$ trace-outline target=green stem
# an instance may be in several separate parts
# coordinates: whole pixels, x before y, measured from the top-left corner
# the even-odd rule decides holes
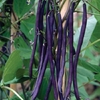
[[[86,0],[87,3],[99,12],[100,12],[100,10],[98,9],[89,2]]]
[[[0,35],[0,39],[12,40],[10,38]]]
[[[96,15],[96,16],[100,16],[100,14],[93,13],[89,12],[87,12],[87,14]],[[76,10],[74,11],[78,13],[84,13],[82,11]]]
[[[20,100],[24,100],[17,92],[10,88],[6,86],[1,86],[2,89],[6,89],[12,91]]]
[[[5,90],[6,89],[2,89],[4,92],[8,100],[10,100],[10,99]]]
[[[4,30],[0,31],[0,34],[4,33],[7,29],[6,27]]]
[[[3,93],[2,95],[3,90],[1,89],[0,88],[1,93],[0,94],[1,95],[0,100],[4,99],[2,97]]]
[[[57,11],[57,7],[56,0],[52,0],[54,1],[54,10],[56,14]]]
[[[93,81],[95,81],[95,79],[91,80],[85,83],[78,87],[79,88],[80,88],[86,85],[87,84],[88,84]]]
[[[24,99],[27,100],[27,98],[25,92],[25,88],[23,83],[21,83],[22,91],[23,91]]]
[[[98,42],[100,42],[100,39],[97,40],[92,43],[91,43],[86,47],[81,50],[81,52],[82,52],[88,48],[92,46]]]
[[[62,3],[60,8],[59,9],[60,12],[66,0],[64,0]]]
[[[21,20],[25,19],[34,14],[33,12],[29,13],[28,13],[24,15],[19,19],[13,23],[12,24],[14,25],[21,21]]]
[[[7,57],[9,57],[9,55],[0,50],[0,53],[6,56]]]

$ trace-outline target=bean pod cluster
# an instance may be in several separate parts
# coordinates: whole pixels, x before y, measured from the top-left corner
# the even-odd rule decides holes
[[[39,91],[47,66],[49,62],[50,66],[50,77],[48,86],[44,100],[48,100],[50,91],[51,91],[51,87],[53,87],[55,100],[70,100],[68,99],[70,96],[72,83],[73,83],[74,93],[77,100],[80,100],[80,96],[78,91],[77,80],[77,65],[80,52],[84,36],[87,22],[87,14],[86,5],[87,4],[83,3],[83,16],[81,29],[78,43],[76,51],[75,50],[73,44],[73,30],[74,32],[73,25],[73,15],[75,8],[75,2],[72,2],[70,6],[68,15],[67,16],[64,25],[63,23],[60,12],[59,11],[59,6],[55,4],[52,0],[39,0],[38,3],[36,18],[35,31],[34,43],[33,47],[32,54],[29,67],[30,78],[32,78],[32,67],[35,62],[34,61],[37,45],[38,43],[39,49],[38,47],[39,54],[38,73],[38,75],[36,81],[34,85],[34,88],[32,92],[32,100],[35,100]],[[65,91],[62,91],[63,79],[64,72],[66,61],[66,51],[68,51],[69,49],[69,70],[67,83]]]

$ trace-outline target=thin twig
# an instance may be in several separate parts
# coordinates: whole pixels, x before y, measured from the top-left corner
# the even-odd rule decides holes
[[[25,88],[23,83],[21,83],[22,91],[23,91],[24,99],[27,100],[27,98],[25,92]]]
[[[88,48],[99,42],[100,42],[100,39],[97,40],[91,43],[86,47],[81,50],[81,52],[82,52]]]
[[[8,100],[10,100],[10,99],[5,90],[6,89],[2,89],[4,92]]]
[[[67,0],[64,0],[61,5],[59,9],[60,12],[63,6],[66,1]]]
[[[100,12],[100,10],[98,9],[89,2],[86,0],[86,4],[87,3],[99,12]]]
[[[2,51],[0,49],[0,53],[4,54],[7,58],[8,57],[10,56],[8,55]]]
[[[1,86],[2,89],[6,89],[12,91],[20,100],[24,100],[16,91],[6,86]]]
[[[100,16],[100,14],[95,13],[87,12],[87,14],[96,15],[96,16]],[[74,11],[78,13],[84,13],[82,11],[76,10]]]

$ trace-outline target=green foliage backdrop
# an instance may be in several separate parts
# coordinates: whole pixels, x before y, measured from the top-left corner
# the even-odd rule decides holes
[[[0,7],[1,11],[0,18],[0,78],[1,82],[0,86],[1,88],[1,92],[5,90],[6,88],[5,86],[10,84],[13,83],[22,83],[26,80],[30,80],[30,85],[29,91],[25,90],[26,92],[25,94],[27,99],[25,100],[31,100],[31,92],[34,86],[35,81],[37,76],[37,67],[39,59],[38,54],[39,56],[38,49],[35,56],[35,63],[33,66],[33,75],[34,79],[32,80],[31,81],[29,77],[29,63],[32,51],[33,42],[34,38],[36,14],[37,2],[37,0],[30,0],[30,4],[28,5],[26,0],[0,0]],[[100,83],[99,85],[100,79],[100,0],[86,0],[87,2],[88,10],[87,12],[91,15],[88,19],[87,24],[86,31],[83,44],[82,46],[81,55],[79,59],[78,66],[78,74],[77,72],[78,80],[78,85],[81,98],[84,100],[87,98],[90,98],[90,100],[94,99],[96,96],[100,96]],[[49,64],[47,69],[39,92],[37,100],[43,100],[44,98],[45,93],[49,79],[50,75],[49,68]],[[13,44],[15,47],[15,51],[12,53],[10,53],[10,47],[11,45],[10,40],[10,36],[11,24],[14,25],[18,25],[16,36],[17,37],[13,40]],[[88,95],[87,91],[85,90],[84,85],[88,83],[88,84],[92,84],[99,87],[94,92],[92,95]],[[75,32],[74,39],[74,44],[76,47],[78,40],[77,42],[80,32],[80,27],[77,27]],[[6,95],[2,93],[3,95],[0,100],[3,100],[3,98],[7,98],[4,100],[19,100],[19,97],[15,95],[13,98],[6,97]],[[16,14],[18,18],[15,22],[11,23],[11,14],[12,12]],[[54,90],[52,90],[49,97],[49,100],[54,100],[53,91]],[[22,92],[18,94],[23,98],[25,98]],[[75,100],[75,98],[73,94],[71,96],[71,100]],[[68,62],[66,62],[66,69],[68,69]],[[80,2],[81,4],[81,0],[77,0]]]

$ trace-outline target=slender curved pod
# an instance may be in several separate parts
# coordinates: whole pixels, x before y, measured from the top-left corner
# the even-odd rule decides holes
[[[56,64],[56,68],[57,78],[57,82],[59,77],[60,66],[61,54],[62,40],[63,29],[62,26],[61,16],[59,12],[57,13],[58,23],[58,36],[57,47],[57,51]]]
[[[83,7],[83,14],[82,25],[80,33],[80,35],[77,48],[76,53],[74,60],[74,64],[73,73],[73,80],[74,92],[77,100],[80,100],[78,89],[77,80],[77,66],[79,55],[83,41],[85,33],[86,26],[87,22],[87,12],[86,5],[84,2]]]
[[[48,60],[48,52],[47,50],[45,57],[41,71],[40,76],[39,73],[35,84],[34,89],[32,93],[32,100],[35,100],[37,95],[42,82],[45,72],[47,66]]]
[[[36,49],[37,43],[39,32],[39,19],[41,7],[42,0],[39,0],[38,5],[36,17],[35,31],[35,35],[33,47],[32,54],[29,67],[29,75],[31,79],[32,77],[32,68],[33,66],[35,53]]]
[[[69,13],[69,27],[68,25],[69,33],[68,31],[69,35],[69,70],[68,81],[66,90],[65,94],[65,98],[68,98],[69,94],[70,94],[72,81],[73,77],[72,79],[73,75],[73,53],[74,55],[73,48],[73,15],[75,4],[75,2],[73,2]]]
[[[54,92],[55,100],[59,99],[58,98],[58,94],[56,82],[55,75],[54,76],[55,70],[54,71],[55,68],[53,59],[52,48],[52,41],[51,43],[52,39],[51,35],[52,33],[51,34],[52,30],[49,30],[52,28],[49,28],[53,26],[51,25],[50,24],[50,14],[48,14],[47,19],[47,38],[48,52],[48,57],[50,64],[50,69],[52,81],[52,85],[54,89]]]

